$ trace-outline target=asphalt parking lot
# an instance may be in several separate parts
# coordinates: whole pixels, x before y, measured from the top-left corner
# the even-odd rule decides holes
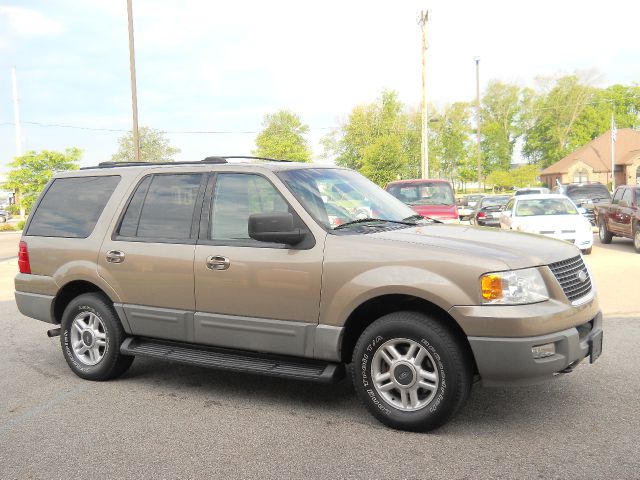
[[[222,372],[138,358],[123,378],[103,384],[78,379],[66,366],[57,340],[45,337],[49,325],[20,316],[12,299],[12,278],[16,269],[15,260],[0,261],[0,456],[0,478],[310,478],[445,478],[454,479],[477,478],[640,478],[640,360],[637,355],[640,338],[640,300],[637,293],[640,276],[640,257],[625,240],[615,240],[611,246],[596,246],[587,260],[595,279],[605,314],[605,339],[603,356],[593,365],[584,364],[570,374],[540,386],[499,389],[474,388],[468,404],[454,421],[429,435],[398,432],[382,427],[360,407],[349,379],[334,385],[319,385]]]

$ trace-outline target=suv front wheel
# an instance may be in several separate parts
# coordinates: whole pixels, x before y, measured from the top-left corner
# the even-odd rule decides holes
[[[353,352],[353,378],[355,389],[366,408],[382,423],[396,429],[412,431],[429,431],[445,423],[457,413],[469,396],[473,376],[472,363],[469,355],[456,338],[432,318],[421,313],[405,311],[388,314],[375,321],[362,334]]]
[[[119,348],[125,337],[125,333],[114,309],[110,302],[103,295],[96,293],[87,293],[79,296],[72,300],[64,311],[61,326],[61,344],[64,356],[69,366],[74,373],[84,379],[100,381],[117,377],[124,373],[130,366],[135,357],[122,355]]]

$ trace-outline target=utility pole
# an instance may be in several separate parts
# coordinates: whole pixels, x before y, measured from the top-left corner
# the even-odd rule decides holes
[[[16,69],[15,65],[12,69],[12,95],[14,112],[14,116],[16,148],[16,156],[22,156],[22,143],[21,128],[19,110],[19,100],[17,86],[17,78]],[[17,189],[14,193],[14,203],[20,205],[19,215],[23,221],[25,217],[25,210],[20,203],[20,193]]]
[[[21,129],[19,109],[19,102],[17,86],[17,82],[16,67],[14,66],[11,71],[12,75],[12,93],[14,113],[15,136],[16,142],[16,155],[21,157],[22,153],[22,146]]]
[[[127,0],[128,20],[129,44],[130,66],[132,101],[133,125],[133,143],[136,163],[140,161],[140,148],[138,124],[137,97],[135,62],[134,39],[133,21],[132,4],[132,0]]]
[[[481,147],[480,124],[480,90],[479,71],[479,67],[480,57],[476,57],[474,58],[476,65],[476,119],[477,147],[477,165],[478,189],[481,185],[482,174],[481,165]]]
[[[429,20],[430,13],[427,9],[426,11],[421,11],[418,24],[421,26],[422,34],[422,91],[421,114],[422,131],[421,144],[421,177],[424,179],[428,178],[429,174],[428,145],[428,120],[427,113],[426,90],[426,51],[428,47],[426,25]]]
[[[612,100],[611,125],[611,132],[610,130],[611,138],[611,176],[612,192],[614,192],[616,184],[615,173],[615,145],[617,138],[617,130],[614,117],[615,109],[615,104]]]

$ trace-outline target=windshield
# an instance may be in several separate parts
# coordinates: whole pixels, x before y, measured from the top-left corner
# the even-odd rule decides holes
[[[280,171],[278,175],[314,219],[326,228],[331,229],[342,224],[367,218],[377,218],[399,222],[416,215],[414,211],[369,180],[354,171],[339,169],[320,168]]]
[[[610,195],[608,191],[605,186],[601,185],[587,185],[585,186],[567,188],[566,195],[573,200],[584,199],[594,200],[601,199],[603,200],[610,199]]]
[[[411,205],[454,205],[454,197],[452,189],[448,183],[442,182],[421,182],[419,183],[394,184],[388,185],[388,191],[395,197],[404,203]]]
[[[494,206],[501,206],[506,205],[506,204],[511,197],[507,196],[503,196],[505,197],[486,197],[481,200],[480,207],[481,208],[489,207]]]
[[[548,189],[544,189],[537,188],[539,189],[523,189],[515,191],[514,196],[525,195],[531,194],[548,193]],[[547,190],[546,192],[543,190]]]
[[[569,200],[564,198],[548,198],[546,199],[536,199],[520,200],[517,205],[516,210],[516,216],[532,216],[555,215],[575,215],[579,213],[573,203]]]

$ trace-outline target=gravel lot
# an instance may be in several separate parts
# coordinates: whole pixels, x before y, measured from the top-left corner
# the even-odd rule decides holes
[[[604,353],[595,365],[582,364],[575,372],[540,386],[505,389],[474,388],[470,400],[457,419],[429,435],[396,432],[380,425],[359,406],[350,381],[326,386],[188,367],[140,358],[122,379],[104,383],[86,382],[74,376],[64,362],[57,339],[46,338],[47,325],[21,316],[11,298],[14,261],[0,262],[0,431],[0,478],[183,478],[453,478],[640,478],[640,384],[638,348],[640,341],[640,301],[637,296],[640,259],[622,240],[604,248],[597,246],[589,261],[606,312]],[[636,294],[628,303],[620,303],[627,288]],[[611,270],[617,265],[628,270],[622,275]]]

